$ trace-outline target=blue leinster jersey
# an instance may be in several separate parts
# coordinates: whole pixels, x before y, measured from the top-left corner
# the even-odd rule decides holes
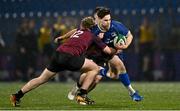
[[[112,20],[110,25],[110,29],[108,31],[104,33],[104,37],[103,37],[102,41],[108,45],[108,46],[113,47],[114,47],[113,43],[113,39],[118,35],[116,34],[120,34],[126,36],[128,33],[129,29],[126,28],[128,27],[126,27],[120,22]],[[92,32],[97,36],[102,32],[98,27],[97,24],[94,28],[93,26]],[[124,60],[124,56],[123,56],[124,54],[122,53],[118,53],[120,54],[117,54],[121,60]]]
[[[121,23],[117,21],[112,20],[111,22],[110,29],[108,31],[104,33],[104,37],[103,37],[102,41],[108,45],[109,46],[113,47],[113,39],[118,35],[116,34],[120,34],[126,36],[129,30]],[[101,31],[98,27],[97,25],[94,27],[93,26],[92,32],[97,36],[100,32],[101,34]]]

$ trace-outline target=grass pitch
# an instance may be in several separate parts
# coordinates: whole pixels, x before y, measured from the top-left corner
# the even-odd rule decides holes
[[[69,90],[70,90],[73,85],[73,83],[47,83],[32,91],[24,96],[21,103],[21,107],[12,107],[9,100],[9,96],[12,92],[13,93],[19,89],[25,83],[16,83],[12,82],[14,83],[0,83],[0,110],[6,110],[4,109],[11,110],[31,110],[56,110],[54,109],[61,110],[150,110],[148,109],[155,110],[180,110],[180,83],[175,82],[173,83],[167,82],[169,83],[132,83],[132,84],[140,93],[140,94],[144,96],[144,100],[141,102],[136,102],[132,101],[127,91],[123,86],[123,85],[117,82],[109,83],[100,83],[89,95],[92,99],[96,101],[96,104],[87,106],[78,105],[75,101],[71,101],[67,99],[67,95]]]

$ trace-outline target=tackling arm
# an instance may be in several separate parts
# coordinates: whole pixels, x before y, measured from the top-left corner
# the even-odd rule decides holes
[[[54,41],[56,43],[58,43],[58,40],[64,39],[68,38],[78,30],[76,29],[74,29],[61,36],[57,37]]]
[[[116,54],[117,50],[106,45],[99,37],[93,36],[94,41],[98,47],[102,49],[102,51],[110,55],[112,55]]]
[[[106,54],[112,55],[116,54],[117,50],[113,48],[106,46],[103,50],[103,52],[108,53]]]

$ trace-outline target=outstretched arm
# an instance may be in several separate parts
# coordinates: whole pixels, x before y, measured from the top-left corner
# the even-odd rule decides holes
[[[74,29],[61,36],[57,37],[54,41],[56,43],[58,43],[58,40],[60,40],[68,38],[78,30],[76,29]]]

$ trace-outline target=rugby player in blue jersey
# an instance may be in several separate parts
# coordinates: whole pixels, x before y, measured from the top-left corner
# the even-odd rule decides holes
[[[103,68],[100,70],[100,74],[98,75],[94,81],[94,82],[89,90],[90,92],[102,78],[102,77],[106,77],[115,79],[119,79],[122,84],[127,88],[131,98],[132,98],[133,101],[140,101],[144,98],[143,97],[139,95],[137,91],[132,88],[129,77],[124,64],[123,61],[123,54],[121,51],[127,48],[131,44],[133,37],[130,31],[121,23],[117,21],[111,20],[110,10],[109,9],[104,7],[100,7],[95,10],[94,17],[96,21],[97,24],[92,30],[93,33],[101,38],[103,42],[107,44],[109,46],[114,46],[113,41],[115,37],[119,34],[126,36],[126,44],[122,45],[116,45],[116,48],[119,49],[119,53],[113,56],[109,56],[104,54],[99,58],[105,58],[109,60],[105,61],[102,62],[108,62],[108,63],[110,67]],[[77,91],[83,82],[84,78],[86,74],[82,74],[78,82],[77,83],[70,92],[69,91],[68,98],[71,100],[73,100]],[[96,62],[97,64],[96,60],[92,59]],[[115,70],[110,70],[113,69]]]

